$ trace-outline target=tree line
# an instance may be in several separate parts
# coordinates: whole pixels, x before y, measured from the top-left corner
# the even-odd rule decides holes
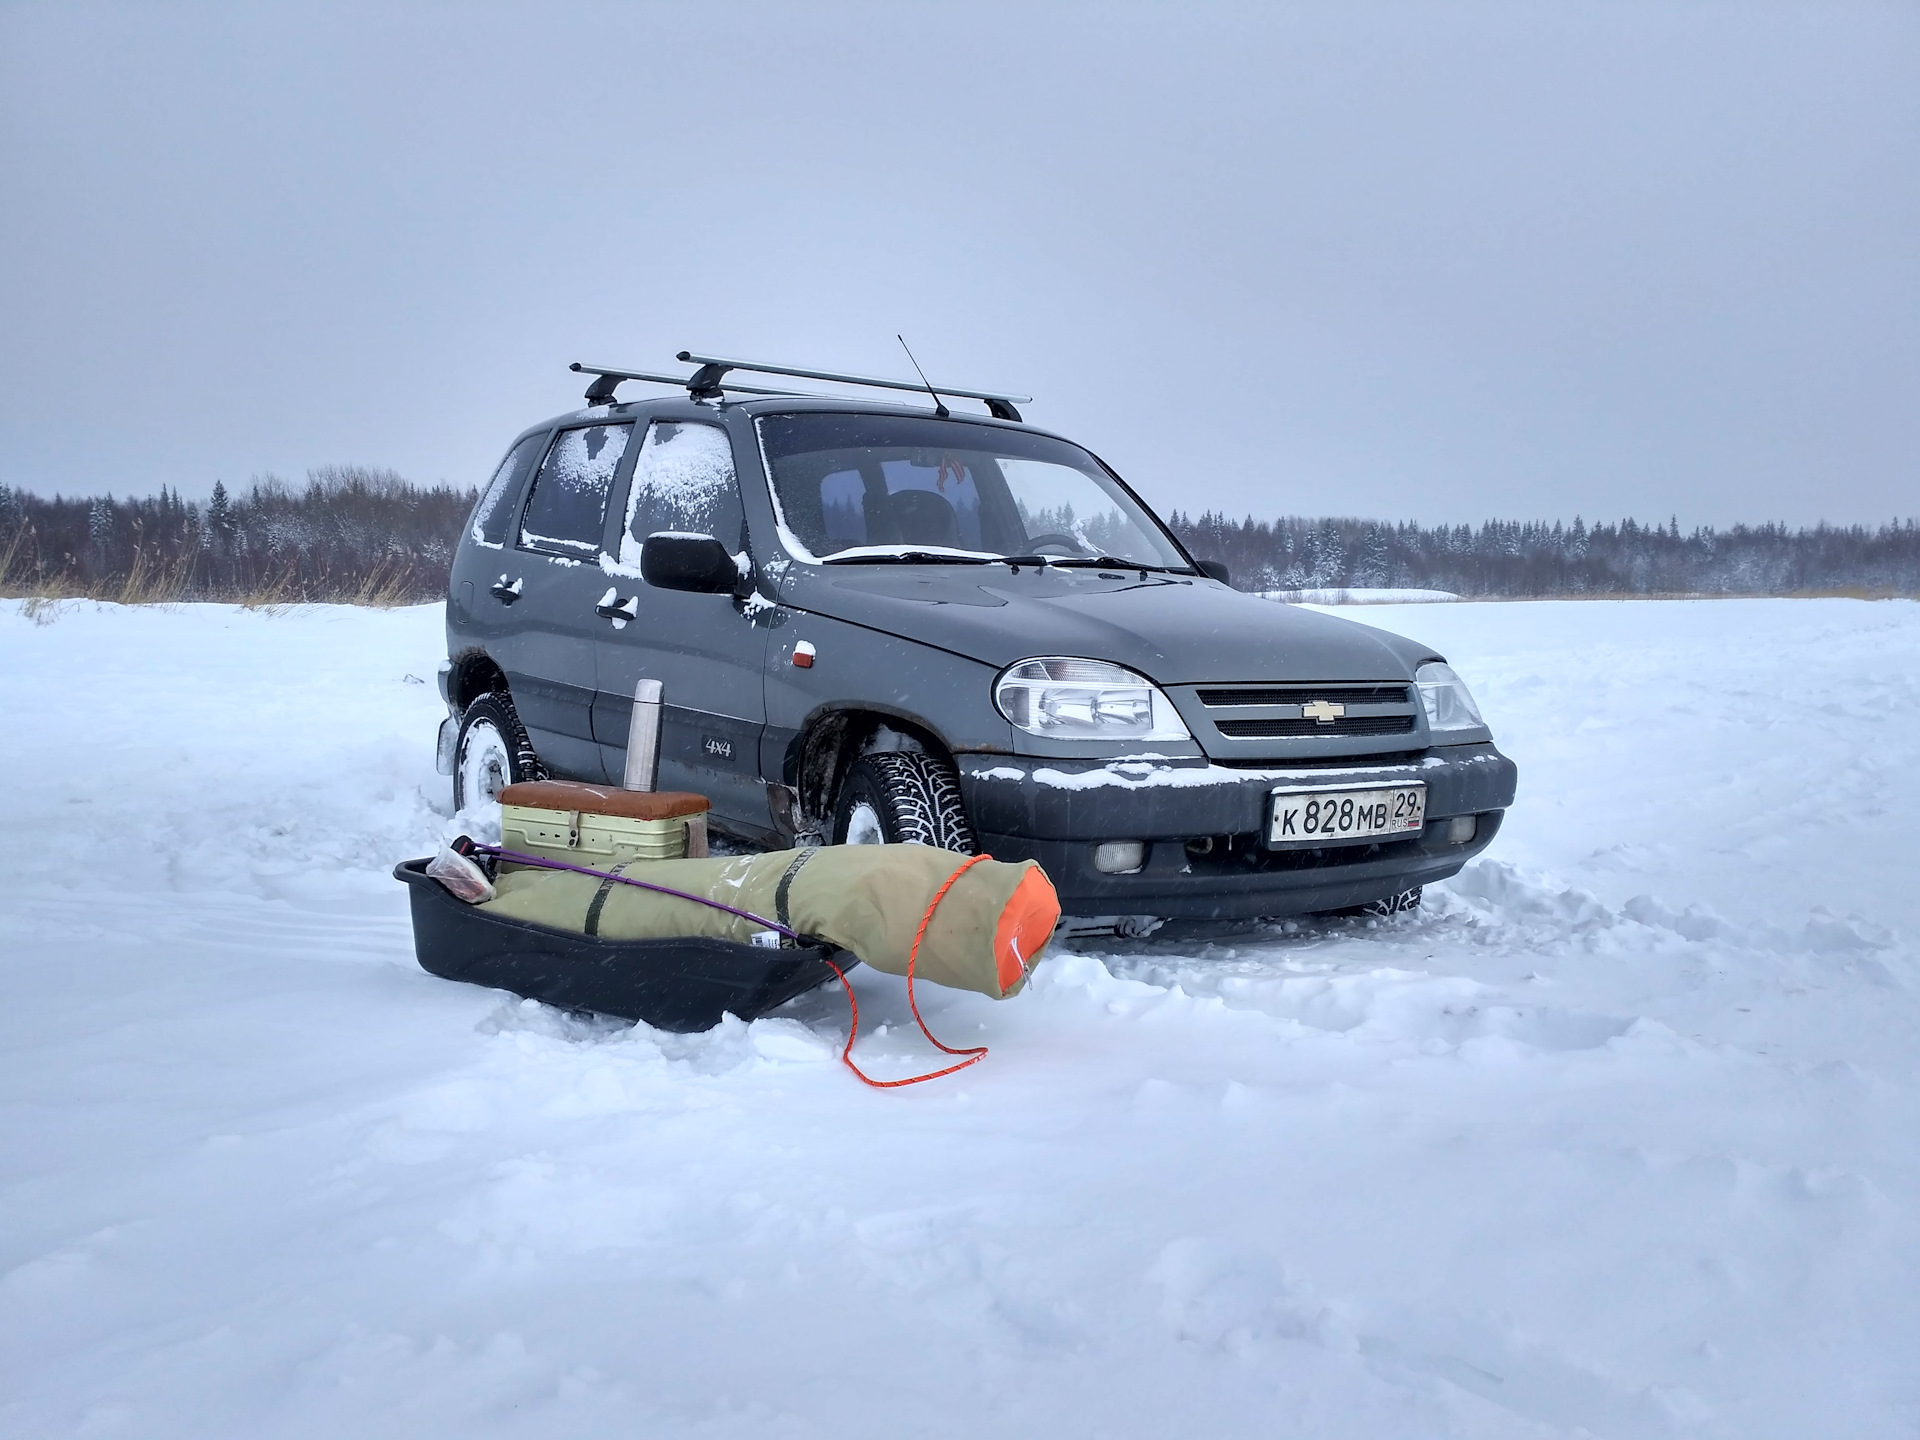
[[[389,605],[421,602],[443,596],[458,535],[478,496],[472,487],[414,485],[390,470],[333,465],[310,471],[303,487],[266,476],[233,493],[217,481],[208,502],[185,501],[165,487],[153,498],[47,498],[0,485],[0,594],[81,595],[138,602],[168,600],[236,600],[248,603],[339,601]]]
[[[1472,597],[1534,597],[1564,595],[1777,595],[1832,592],[1920,595],[1920,528],[1912,518],[1871,526],[1791,528],[1777,523],[1681,531],[1676,518],[1664,526],[1627,519],[1617,523],[1485,521],[1480,526],[1397,523],[1347,518],[1283,517],[1272,522],[1209,512],[1194,516],[1175,511],[1169,522],[1193,554],[1227,563],[1238,588],[1256,591],[1420,587]]]
[[[390,470],[324,466],[297,487],[267,476],[234,493],[219,482],[204,505],[165,489],[151,498],[46,498],[0,485],[0,594],[151,600],[332,601],[383,604],[417,603],[441,597],[459,533],[478,496],[473,487],[414,485]],[[1281,517],[1271,521],[1175,511],[1169,522],[1194,555],[1227,563],[1238,588],[1254,591],[1421,588],[1479,597],[1577,595],[1862,593],[1920,595],[1920,527],[1913,518],[1872,526],[1739,525],[1682,532],[1677,524],[1487,521],[1477,526],[1379,522],[1354,518]]]

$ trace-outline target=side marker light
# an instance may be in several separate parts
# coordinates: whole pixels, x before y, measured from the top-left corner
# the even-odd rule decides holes
[[[791,663],[797,668],[811,668],[814,663],[816,652],[814,645],[808,641],[802,640],[795,643],[791,656]]]

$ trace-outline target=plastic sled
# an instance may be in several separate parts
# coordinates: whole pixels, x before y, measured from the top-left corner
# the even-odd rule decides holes
[[[422,968],[435,976],[508,991],[564,1009],[593,1012],[644,1022],[663,1031],[696,1032],[712,1028],[728,1013],[749,1021],[833,979],[828,955],[844,970],[857,963],[853,956],[826,946],[773,948],[709,937],[613,941],[494,915],[463,902],[425,874],[426,857],[397,864],[393,876],[408,885],[416,954]]]

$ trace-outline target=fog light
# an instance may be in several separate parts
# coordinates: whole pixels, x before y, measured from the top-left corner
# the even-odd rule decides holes
[[[1094,865],[1097,871],[1108,874],[1121,874],[1135,872],[1143,867],[1145,854],[1145,842],[1134,840],[1107,842],[1097,845],[1094,852]]]
[[[1447,823],[1446,840],[1449,844],[1459,845],[1468,843],[1474,839],[1477,833],[1477,818],[1473,816],[1452,817]]]

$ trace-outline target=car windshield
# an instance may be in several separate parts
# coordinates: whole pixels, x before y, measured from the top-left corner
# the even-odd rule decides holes
[[[1190,569],[1171,537],[1088,452],[1060,439],[966,421],[835,412],[762,415],[757,423],[783,525],[810,560],[844,563],[893,559],[977,561],[1038,556],[1060,563],[1111,561],[1156,568]]]

